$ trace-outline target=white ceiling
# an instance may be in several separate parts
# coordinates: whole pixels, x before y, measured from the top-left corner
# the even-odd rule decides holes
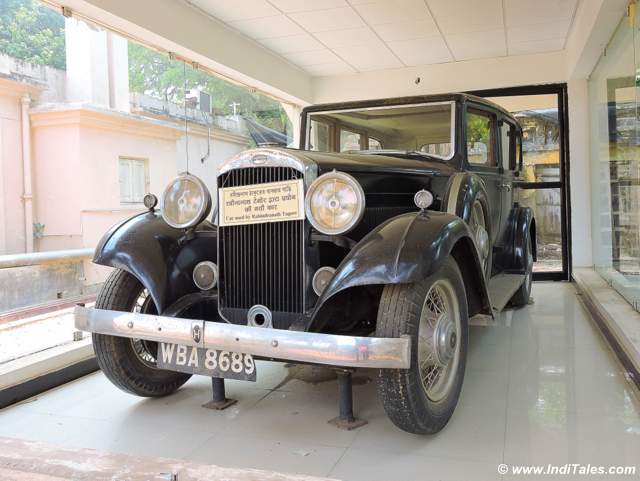
[[[186,0],[191,4],[254,40],[315,76],[329,76],[368,71],[451,62],[491,57],[501,57],[563,50],[570,31],[579,0]]]

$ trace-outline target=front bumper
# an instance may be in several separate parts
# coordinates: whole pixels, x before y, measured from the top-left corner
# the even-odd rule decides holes
[[[387,368],[406,369],[410,367],[411,353],[410,337],[392,338],[360,337],[282,330],[153,315],[86,308],[78,305],[74,312],[76,328],[88,332],[154,341],[251,354],[260,357],[345,367]]]

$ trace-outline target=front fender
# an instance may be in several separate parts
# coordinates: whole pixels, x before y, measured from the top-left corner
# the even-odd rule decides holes
[[[187,234],[184,230],[172,228],[157,213],[147,212],[132,217],[110,229],[99,243],[93,259],[94,263],[121,269],[130,273],[138,279],[150,293],[159,312],[163,312],[171,303],[185,295],[198,290],[192,279],[193,269],[198,262],[205,260],[216,262],[217,257],[216,242],[217,229],[212,224],[206,221],[200,224],[194,231]]]
[[[383,223],[359,242],[341,263],[331,281],[316,304],[314,315],[334,296],[340,292],[353,287],[369,285],[410,283],[422,280],[439,269],[443,262],[452,252],[461,239],[470,254],[465,257],[474,266],[461,266],[478,273],[477,279],[480,284],[476,289],[485,298],[483,304],[488,304],[488,296],[481,265],[468,228],[465,222],[457,216],[447,213],[432,211],[406,213],[390,219]]]

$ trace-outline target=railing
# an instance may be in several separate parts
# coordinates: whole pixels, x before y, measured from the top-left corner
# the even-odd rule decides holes
[[[95,248],[82,248],[80,249],[75,249],[16,254],[4,255],[0,256],[0,269],[37,265],[88,259],[93,256]]]

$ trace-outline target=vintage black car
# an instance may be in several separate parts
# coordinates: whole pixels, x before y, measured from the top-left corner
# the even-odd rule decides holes
[[[533,213],[513,200],[522,165],[521,129],[513,116],[495,104],[469,95],[450,94],[313,106],[302,111],[300,150],[268,147],[245,151],[222,165],[217,177],[217,201],[213,202],[207,188],[196,176],[180,174],[163,193],[159,213],[154,195],[144,197],[148,210],[110,229],[97,247],[93,262],[115,268],[101,290],[94,309],[76,307],[76,327],[92,333],[97,360],[105,375],[121,389],[142,396],[164,396],[176,391],[194,373],[221,378],[256,379],[255,358],[334,366],[342,371],[360,367],[379,369],[378,392],[387,414],[398,427],[412,433],[436,433],[451,417],[461,391],[467,354],[469,318],[479,314],[493,316],[507,305],[522,306],[529,301],[536,240]]]

